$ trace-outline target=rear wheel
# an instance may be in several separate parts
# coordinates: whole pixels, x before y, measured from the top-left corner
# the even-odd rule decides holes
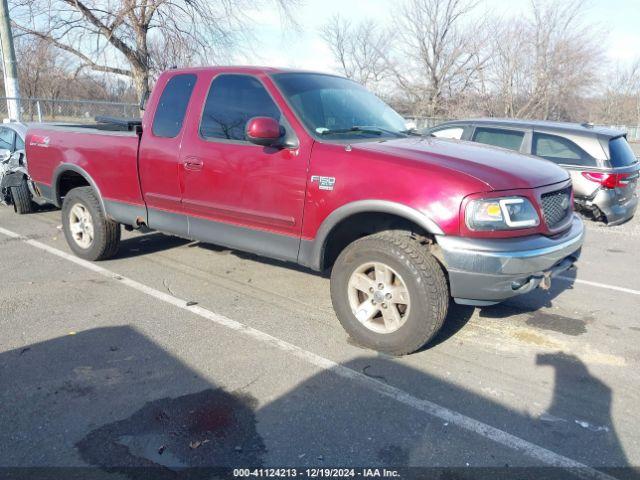
[[[67,242],[75,254],[81,258],[92,261],[108,259],[116,254],[119,246],[121,231],[119,224],[107,218],[96,193],[91,187],[80,187],[72,190],[65,196],[62,208],[62,220],[63,228]]]
[[[331,278],[331,295],[334,308],[342,325],[352,338],[363,346],[394,355],[404,355],[419,349],[435,336],[445,320],[449,301],[449,293],[445,275],[441,266],[422,244],[407,231],[387,231],[360,239],[352,243],[340,254],[333,267]]]
[[[15,212],[19,214],[27,214],[32,213],[35,209],[35,205],[31,198],[31,194],[28,187],[26,180],[23,180],[19,185],[10,189]]]

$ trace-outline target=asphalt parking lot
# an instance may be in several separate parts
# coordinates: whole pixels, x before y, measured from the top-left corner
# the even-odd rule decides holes
[[[329,279],[294,266],[160,234],[126,233],[117,259],[90,265],[71,256],[62,234],[58,210],[17,217],[9,207],[0,207],[0,426],[0,476],[40,475],[117,478],[149,478],[133,467],[157,467],[152,478],[194,478],[181,467],[229,466],[234,467],[457,467],[456,474],[437,478],[504,478],[506,468],[517,469],[521,478],[543,478],[542,471],[556,478],[638,478],[640,462],[639,368],[640,364],[640,218],[613,229],[590,224],[578,271],[555,281],[548,293],[540,290],[498,306],[483,308],[453,306],[438,339],[420,353],[393,359],[352,345],[335,317],[329,299]],[[37,470],[50,467],[91,467],[87,470]],[[551,471],[532,469],[551,465],[568,469]]]

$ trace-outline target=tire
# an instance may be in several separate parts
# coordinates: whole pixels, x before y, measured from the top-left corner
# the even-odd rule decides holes
[[[35,211],[35,205],[31,198],[31,194],[28,187],[26,180],[23,180],[19,186],[10,188],[12,200],[14,207],[15,212],[21,215],[31,213]]]
[[[103,210],[98,196],[91,187],[80,187],[72,190],[65,196],[62,208],[62,223],[64,232],[68,245],[78,257],[91,261],[104,260],[112,257],[118,252],[121,234],[120,224],[107,218]],[[78,227],[86,226],[79,232]],[[85,221],[75,221],[82,217]],[[89,220],[91,228],[87,227]],[[77,212],[81,212],[80,216]]]
[[[449,303],[449,291],[446,276],[441,265],[418,240],[412,237],[409,231],[386,231],[359,239],[344,249],[338,257],[333,267],[330,286],[332,302],[338,318],[346,332],[360,345],[385,353],[398,356],[415,352],[431,340],[440,329],[446,316]],[[370,289],[380,289],[383,282],[370,284],[371,278],[378,276],[379,270],[392,279],[379,293]],[[366,320],[368,309],[358,309],[357,305],[368,305],[372,309],[368,302],[376,303],[379,313],[372,319]],[[365,284],[370,293],[364,294],[349,281],[357,274],[358,286]],[[404,293],[393,300],[392,293],[397,291]],[[395,320],[388,328],[386,315]],[[384,298],[388,299],[383,315]],[[367,270],[372,263],[374,270]],[[356,318],[356,310],[362,319]],[[369,278],[360,277],[361,273]]]

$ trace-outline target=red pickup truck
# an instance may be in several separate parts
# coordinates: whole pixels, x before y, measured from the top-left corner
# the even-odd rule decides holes
[[[61,208],[64,232],[71,249],[83,259],[107,259],[117,252],[121,226],[155,230],[301,264],[317,271],[331,270],[331,296],[337,316],[348,333],[362,345],[400,356],[418,349],[434,336],[445,320],[450,298],[461,304],[489,305],[549,284],[551,277],[574,265],[583,243],[583,225],[572,209],[572,187],[567,172],[547,161],[473,143],[423,137],[408,129],[400,115],[357,83],[332,75],[265,68],[214,67],[171,70],[160,75],[141,121],[72,126],[57,125],[30,128],[26,138],[29,172],[40,195]]]

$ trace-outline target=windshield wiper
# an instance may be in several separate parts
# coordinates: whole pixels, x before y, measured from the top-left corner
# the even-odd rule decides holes
[[[335,129],[319,128],[315,130],[321,135],[336,134],[355,132],[358,132],[371,134],[380,135],[385,131],[376,127],[368,127],[355,126],[347,128],[339,129]]]
[[[348,128],[342,129],[323,129],[321,128],[316,130],[320,135],[335,134],[357,132],[371,134],[380,135],[384,133],[393,135],[399,137],[404,137],[405,133],[403,132],[395,131],[376,126],[353,126]]]
[[[408,129],[399,131],[399,133],[412,136],[418,136],[422,137],[423,135],[415,128],[412,128]]]

